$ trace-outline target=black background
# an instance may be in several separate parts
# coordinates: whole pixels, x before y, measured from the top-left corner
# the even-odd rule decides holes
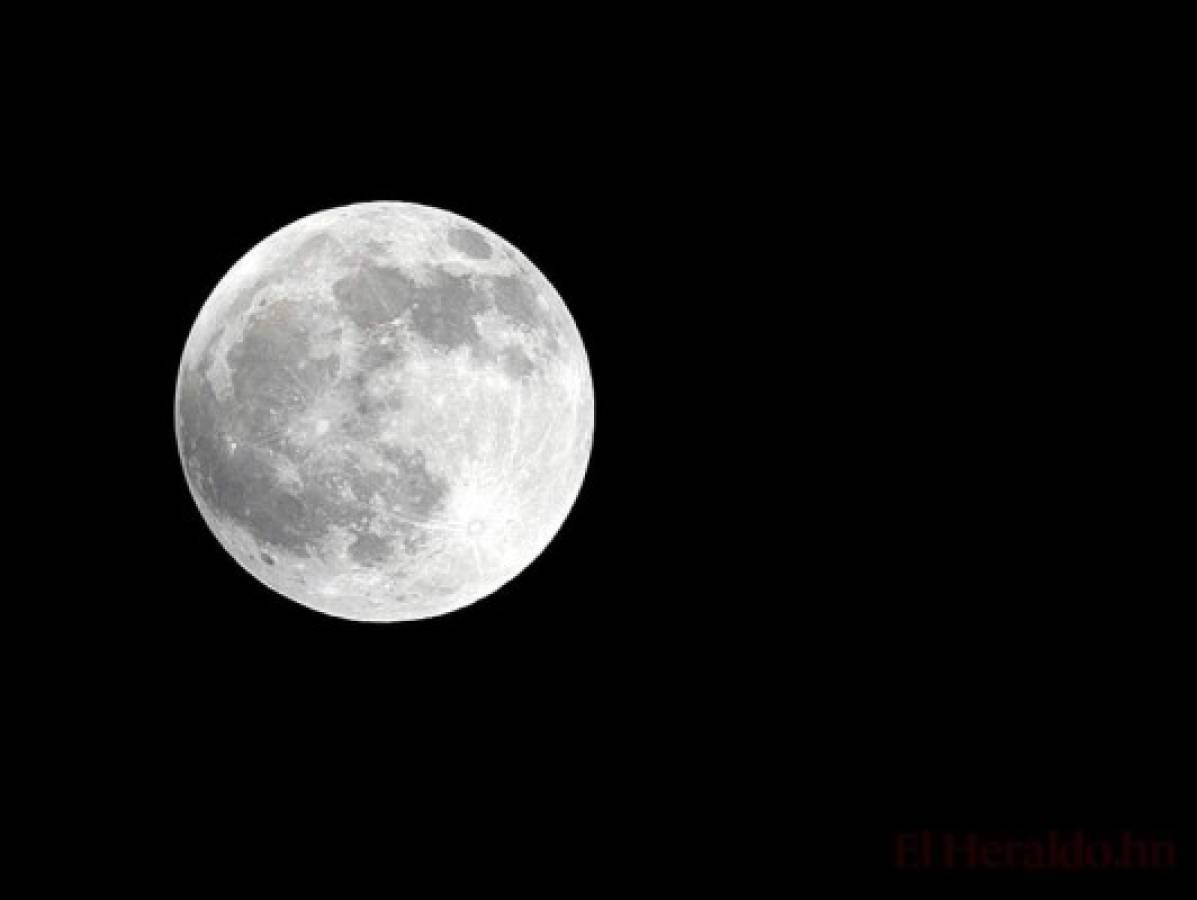
[[[434,103],[382,117],[319,92],[265,113],[262,98],[215,95],[202,83],[181,110],[140,106],[115,145],[91,157],[111,180],[115,237],[138,233],[136,311],[121,318],[130,355],[105,368],[128,401],[118,410],[95,408],[97,427],[122,436],[96,498],[109,511],[103,552],[122,547],[126,577],[104,589],[116,604],[84,639],[97,662],[88,721],[114,742],[98,766],[122,774],[102,787],[112,802],[135,803],[147,821],[219,822],[216,856],[345,846],[384,859],[427,858],[440,842],[467,841],[478,868],[490,854],[517,870],[616,881],[641,859],[665,872],[732,826],[723,807],[745,803],[745,751],[761,761],[781,748],[757,744],[760,729],[782,731],[780,693],[776,674],[751,687],[754,669],[780,668],[785,660],[760,642],[768,602],[754,599],[770,578],[759,479],[744,467],[776,429],[753,414],[773,393],[742,386],[768,327],[734,286],[752,281],[737,257],[757,208],[743,185],[731,183],[701,122],[672,123],[670,110],[585,90],[569,99],[550,89],[523,103],[493,97],[471,114]],[[521,248],[564,296],[587,346],[596,388],[596,437],[585,485],[565,526],[535,564],[494,595],[452,615],[410,623],[362,625],[315,613],[270,592],[228,558],[197,513],[174,446],[173,399],[180,352],[201,304],[232,263],[263,237],[311,211],[368,200],[403,200],[447,209],[483,224]],[[448,107],[463,82],[439,80]],[[304,118],[330,102],[337,114]]]
[[[274,851],[302,870],[334,855],[409,863],[445,858],[459,839],[472,853],[441,870],[661,890],[696,880],[745,892],[778,868],[791,883],[828,872],[891,876],[893,834],[922,827],[1032,835],[1052,826],[1176,833],[1183,808],[1184,636],[1174,567],[1184,551],[1177,504],[1179,329],[1167,235],[1147,238],[1142,199],[1157,188],[1127,146],[1161,122],[1117,69],[1063,62],[1052,41],[1027,35],[1015,66],[1001,48],[954,42],[925,55],[856,23],[831,50],[807,34],[802,55],[739,30],[631,29],[617,41],[580,27],[546,56],[490,67],[420,66],[410,53],[353,54],[298,77],[293,58],[247,64],[244,52],[174,63],[161,43],[89,87],[62,180],[109,212],[81,287],[105,298],[96,322],[127,350],[96,369],[95,396],[75,415],[111,438],[95,456],[96,557],[80,564],[88,626],[64,626],[74,648],[66,718],[86,749],[81,778],[92,809],[133,808],[156,854],[178,869],[202,869],[178,835],[204,831],[207,869]],[[229,560],[199,518],[181,473],[171,415],[177,363],[192,320],[213,286],[245,250],[298,217],[330,206],[383,198],[423,203],[471,217],[521,248],[560,291],[586,341],[596,388],[596,435],[589,473],[571,517],[538,562],[493,596],[445,618],[390,625],[343,623],[275,596]]]

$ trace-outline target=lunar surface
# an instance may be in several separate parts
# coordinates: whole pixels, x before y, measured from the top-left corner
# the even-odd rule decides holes
[[[196,504],[214,535],[239,564],[270,588],[317,611],[360,621],[408,620],[443,614],[491,594],[531,563],[554,537],[575,501],[588,463],[593,431],[593,393],[586,353],[574,322],[557,292],[524,256],[506,241],[473,222],[441,210],[403,203],[368,203],[323,211],[291,224],[254,247],[220,281],[198,315],[184,350],[176,391],[175,425],[182,464]]]

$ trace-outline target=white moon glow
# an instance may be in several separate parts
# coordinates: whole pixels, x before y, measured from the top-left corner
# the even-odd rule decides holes
[[[551,284],[510,244],[473,222],[438,209],[403,203],[367,203],[323,211],[291,224],[254,247],[220,281],[198,315],[184,350],[176,392],[175,419],[180,455],[193,496],[208,526],[228,552],[256,578],[288,598],[325,613],[366,622],[416,619],[452,611],[494,592],[534,560],[558,531],[577,496],[589,458],[593,431],[593,391],[585,350],[572,318]]]

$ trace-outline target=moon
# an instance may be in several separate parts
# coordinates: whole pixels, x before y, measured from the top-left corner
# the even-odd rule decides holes
[[[199,511],[221,545],[244,569],[273,590],[313,610],[356,621],[385,622],[426,618],[456,610],[493,593],[533,562],[555,536],[577,498],[589,460],[594,426],[593,386],[585,348],[570,313],[550,282],[512,244],[470,220],[437,208],[382,201],[320,211],[289,225],[255,245],[219,282],[198,314],[184,348],[175,392],[175,431],[184,473]]]

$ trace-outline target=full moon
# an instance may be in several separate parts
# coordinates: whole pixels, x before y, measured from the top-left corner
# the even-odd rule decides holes
[[[594,416],[593,390],[585,348],[570,314],[554,287],[514,246],[476,223],[437,208],[391,202],[360,204],[317,212],[267,237],[234,265],[202,306],[185,345],[176,387],[175,430],[185,476],[200,513],[219,542],[242,567],[273,590],[316,611],[358,621],[412,620],[443,614],[489,596],[534,561],[557,533],[578,495],[590,455]]]

